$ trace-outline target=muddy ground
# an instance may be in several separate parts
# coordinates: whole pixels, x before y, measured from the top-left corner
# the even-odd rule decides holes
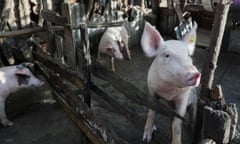
[[[81,138],[82,133],[80,131],[76,126],[68,117],[57,103],[55,103],[50,90],[47,86],[44,88],[32,90],[26,93],[26,91],[13,95],[9,98],[8,108],[10,120],[14,121],[14,126],[10,127],[4,127],[0,126],[0,144],[52,144],[56,143],[61,144],[80,144],[82,139]],[[240,107],[240,80],[239,76],[240,70],[240,44],[239,40],[240,30],[232,30],[229,52],[221,55],[220,58],[216,74],[215,82],[222,85],[224,95],[227,101],[228,102],[237,103],[238,110]],[[140,48],[139,47],[131,48],[133,57],[133,61],[116,61],[116,72],[126,78],[140,89],[146,92],[146,81],[145,83],[148,67],[152,60],[144,57]],[[124,139],[130,141],[130,144],[139,144],[141,140],[141,131],[137,130],[122,117],[118,116],[113,110],[109,110],[108,114],[102,113],[106,107],[103,103],[97,103],[93,102],[93,107],[94,111],[98,111],[106,121],[114,124],[113,129],[118,129],[117,132],[121,133]],[[116,93],[106,82],[102,82],[102,86],[110,93],[123,105],[131,105],[123,96]],[[207,51],[203,49],[197,48],[194,58],[194,62],[201,70],[204,57]],[[199,41],[209,41],[209,31],[203,31],[199,37]],[[240,124],[238,124],[236,135],[233,144],[240,144]],[[147,109],[142,107],[137,107],[136,113],[143,117],[146,115]],[[169,121],[167,117],[158,116],[158,122],[162,121]],[[93,95],[93,99],[97,99],[97,95]],[[17,99],[14,103],[10,98]],[[158,129],[161,129],[161,124],[158,124]],[[166,135],[169,135],[169,130],[166,130]],[[162,126],[166,128],[170,126]],[[27,102],[28,99],[31,102]]]

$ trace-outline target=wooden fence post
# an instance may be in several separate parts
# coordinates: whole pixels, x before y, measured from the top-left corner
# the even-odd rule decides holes
[[[198,108],[196,120],[195,134],[194,137],[194,143],[201,140],[202,136],[203,136],[200,131],[206,127],[203,121],[205,119],[202,117],[206,117],[206,110],[204,110],[204,105],[206,105],[206,102],[210,100],[211,91],[212,89],[215,72],[217,65],[218,57],[220,52],[221,44],[223,36],[229,8],[231,4],[231,0],[221,0],[221,1],[218,5],[215,13],[214,24],[212,30],[211,39],[209,47],[210,50],[206,56],[203,67],[202,72],[201,84],[200,97],[201,101],[198,101]],[[213,114],[213,118],[215,113],[214,113],[211,111]]]
[[[91,79],[90,74],[90,69],[91,59],[89,45],[89,41],[88,37],[87,26],[86,22],[87,16],[85,12],[85,4],[75,3],[72,6],[72,24],[73,32],[74,36],[75,46],[76,47],[75,52],[77,68],[78,72],[80,71],[80,65],[83,73],[84,88],[83,91],[84,101],[89,107],[91,104],[90,83]]]
[[[210,91],[212,88],[214,77],[215,71],[217,67],[218,56],[219,56],[222,40],[226,23],[228,13],[230,5],[231,5],[231,0],[221,0],[221,3],[219,3],[216,11],[215,16],[214,23],[211,36],[211,40],[209,46],[210,51],[207,56],[204,62],[204,67],[203,65],[201,84],[202,84],[200,93],[200,97],[205,100],[209,98],[210,94]]]
[[[67,20],[67,26],[64,26],[64,46],[63,50],[64,58],[64,62],[70,66],[70,68],[75,69],[76,69],[76,51],[75,42],[72,29],[71,27],[72,23],[71,12],[70,13],[71,8],[70,4],[66,3],[62,3],[62,14]]]

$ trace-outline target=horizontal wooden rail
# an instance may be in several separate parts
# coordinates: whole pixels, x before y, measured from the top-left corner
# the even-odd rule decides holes
[[[76,93],[74,93],[72,89],[65,83],[63,82],[65,81],[61,75],[52,74],[51,72],[47,72],[42,68],[45,67],[41,64],[41,68],[42,73],[52,88],[57,100],[59,103],[70,117],[86,135],[90,140],[93,144],[107,144],[111,143],[116,144],[122,144],[127,143],[127,142],[116,135],[116,134],[113,129],[108,126],[108,125],[95,115],[94,114],[92,110],[80,99]]]
[[[67,25],[67,19],[64,17],[59,15],[55,12],[50,10],[45,9],[41,11],[42,17],[43,15],[44,20],[46,20],[53,23],[57,25],[64,26],[66,23]]]
[[[0,32],[0,38],[9,37],[14,37],[24,35],[34,33],[47,31],[46,30],[45,28],[37,27],[33,27],[31,28],[26,28],[19,30],[8,31],[4,32]],[[51,28],[56,31],[63,30],[63,27],[61,26],[52,26]]]

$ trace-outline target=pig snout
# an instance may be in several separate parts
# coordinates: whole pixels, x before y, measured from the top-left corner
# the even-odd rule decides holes
[[[201,74],[200,72],[190,72],[192,73],[188,73],[186,76],[186,84],[189,86],[198,86],[200,82]]]
[[[30,86],[37,87],[42,87],[45,83],[39,79],[35,77],[32,77],[30,81]]]
[[[116,58],[120,60],[123,60],[124,58],[122,54],[117,54],[119,55],[115,55],[115,59]]]

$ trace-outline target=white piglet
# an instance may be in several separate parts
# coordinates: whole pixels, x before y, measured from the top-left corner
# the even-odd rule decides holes
[[[148,72],[147,82],[150,95],[157,99],[162,98],[174,104],[173,107],[179,115],[184,116],[185,114],[189,99],[190,93],[192,88],[198,86],[200,80],[201,74],[193,64],[190,56],[193,52],[193,46],[195,45],[197,24],[195,22],[191,32],[182,40],[170,40],[164,41],[163,38],[157,30],[150,24],[146,21],[145,25],[141,40],[141,44],[144,52],[148,57],[156,57],[152,63],[150,68]],[[143,136],[143,140],[150,142],[152,137],[152,133],[154,129],[154,119],[156,114],[155,110],[149,109],[146,122]],[[172,122],[172,139],[171,144],[181,144],[181,126],[182,122],[179,118],[174,118]]]
[[[123,26],[119,27],[113,27],[107,28],[107,29],[102,36],[98,47],[98,58],[102,57],[101,56],[102,53],[111,57],[111,65],[112,71],[115,71],[114,60],[114,58],[121,60],[124,58],[124,57],[121,51],[124,46],[127,54],[127,57],[130,61],[131,57],[130,52],[128,46],[128,36],[129,38],[126,28]]]
[[[31,63],[23,63],[19,65],[10,66],[6,67],[1,67],[0,70],[0,120],[3,126],[12,126],[13,124],[12,122],[8,120],[6,115],[5,108],[5,104],[6,100],[10,93],[16,92],[18,90],[23,88],[38,87],[42,86],[44,83],[33,75],[29,69],[28,67],[33,67],[33,64]]]

